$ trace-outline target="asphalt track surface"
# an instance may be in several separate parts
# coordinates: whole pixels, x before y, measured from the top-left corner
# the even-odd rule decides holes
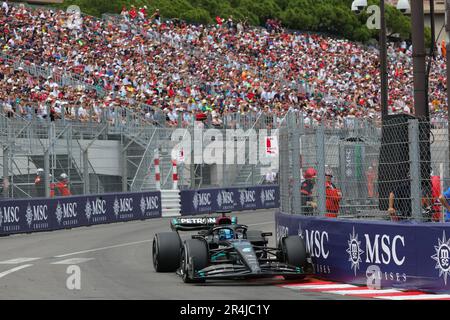
[[[315,292],[300,292],[279,287],[290,282],[279,279],[266,279],[235,281],[213,281],[202,284],[186,284],[174,273],[157,273],[153,270],[151,251],[152,240],[155,233],[169,231],[169,218],[136,221],[30,234],[15,235],[0,238],[0,299],[142,299],[161,300],[180,299],[207,300],[211,299],[224,300],[274,300],[315,300],[358,299]],[[235,214],[241,223],[246,224],[251,228],[274,233],[274,210],[261,210]],[[73,265],[78,266],[81,272],[81,289],[68,289],[66,283],[71,274],[67,273],[67,268]],[[184,238],[190,235],[181,233]]]

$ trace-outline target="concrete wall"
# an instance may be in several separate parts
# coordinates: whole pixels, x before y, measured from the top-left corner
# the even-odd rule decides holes
[[[445,23],[445,18],[444,14],[435,14],[435,33],[437,41],[437,45],[440,46],[442,40],[445,40],[447,44],[449,40],[447,37],[445,30],[445,26],[443,29],[443,27]],[[431,27],[430,19],[430,15],[425,15],[425,26],[427,27]],[[440,34],[438,33],[441,32]]]

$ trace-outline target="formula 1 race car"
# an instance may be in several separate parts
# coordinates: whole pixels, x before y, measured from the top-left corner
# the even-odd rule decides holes
[[[277,248],[268,247],[268,236],[272,236],[272,233],[255,230],[248,230],[248,226],[237,223],[237,218],[227,216],[223,212],[221,216],[193,217],[183,217],[171,219],[171,227],[173,231],[156,234],[153,240],[152,252],[154,268],[158,272],[176,272],[186,283],[203,282],[209,279],[234,279],[271,277],[280,275],[287,279],[302,279],[305,275],[313,272],[311,261],[307,253],[304,241],[298,236],[288,236],[281,239]],[[179,235],[178,231],[200,231],[183,242]]]

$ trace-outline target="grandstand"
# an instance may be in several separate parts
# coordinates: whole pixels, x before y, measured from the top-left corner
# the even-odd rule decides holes
[[[380,123],[378,49],[342,39],[321,35],[246,27],[238,24],[234,27],[190,25],[179,21],[157,21],[148,19],[151,13],[144,12],[134,17],[126,10],[120,15],[106,15],[101,19],[86,15],[82,16],[83,29],[67,23],[72,17],[63,11],[12,4],[7,13],[3,8],[0,14],[2,24],[0,78],[3,133],[8,146],[16,145],[8,150],[11,161],[3,161],[4,176],[12,175],[25,186],[32,186],[32,176],[36,168],[44,165],[43,158],[47,151],[51,153],[49,168],[56,174],[66,169],[74,170],[74,182],[78,184],[80,193],[96,188],[100,191],[135,190],[154,186],[147,178],[154,175],[147,170],[156,148],[166,146],[161,154],[169,159],[169,132],[175,128],[208,128],[277,129],[289,113],[301,114],[305,127],[313,127],[321,123],[334,128],[352,127],[358,119],[364,119],[375,125]],[[390,82],[389,113],[413,113],[411,48],[405,43],[391,44],[388,49]],[[245,185],[262,182],[261,168],[244,165],[233,169],[205,166],[184,169],[186,179],[180,185],[189,186]],[[433,64],[430,80],[430,107],[433,126],[438,129],[447,125],[445,59],[440,55]],[[87,145],[116,150],[116,156],[108,155],[97,167],[84,149]],[[54,141],[65,139],[64,152],[55,151],[56,146],[44,141],[53,137]],[[31,195],[24,186],[16,190],[22,197]],[[168,165],[163,183],[169,185],[170,169]],[[23,164],[14,163],[20,154]],[[78,139],[68,143],[70,135]],[[78,140],[89,140],[85,146]]]

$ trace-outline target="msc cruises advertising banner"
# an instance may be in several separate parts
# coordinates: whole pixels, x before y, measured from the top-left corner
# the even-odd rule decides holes
[[[103,194],[84,196],[62,197],[47,199],[34,199],[4,200],[0,201],[0,235],[6,235],[16,233],[24,233],[40,231],[47,231],[66,228],[124,221],[161,217],[161,199],[160,192],[143,192],[141,193]]]
[[[223,210],[239,211],[246,210],[277,208],[279,207],[279,189],[278,185],[269,185],[265,186],[250,187],[238,188],[220,188],[189,190],[184,190],[180,191],[181,199],[182,215],[190,215],[212,213]]]
[[[333,280],[376,287],[389,287],[393,288],[429,290],[436,292],[450,292],[450,226],[443,223],[417,223],[411,222],[397,223],[386,221],[373,221],[341,220],[318,217],[310,217],[279,213],[275,213],[277,240],[286,235],[298,235],[304,239],[314,265],[316,274],[321,277]]]

